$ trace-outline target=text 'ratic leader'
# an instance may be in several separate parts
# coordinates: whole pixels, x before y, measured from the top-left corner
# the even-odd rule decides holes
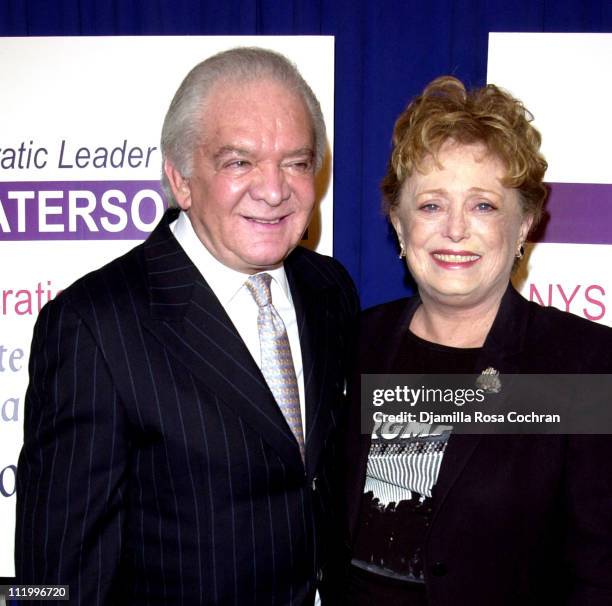
[[[124,139],[118,146],[80,146],[72,145],[63,138],[59,143],[57,148],[56,161],[50,163],[60,169],[81,168],[96,168],[100,169],[113,168],[147,168],[152,164],[156,167],[159,162],[157,146],[148,145],[144,146],[128,144],[128,140]],[[0,148],[0,167],[5,170],[24,169],[42,169],[48,167],[52,153],[47,147],[35,145],[33,139],[27,143],[23,141],[14,147],[8,147]]]

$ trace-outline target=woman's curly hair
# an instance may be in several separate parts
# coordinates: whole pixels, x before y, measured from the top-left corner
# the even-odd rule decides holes
[[[547,192],[543,179],[548,164],[540,152],[541,135],[531,124],[533,117],[523,104],[505,91],[492,84],[467,92],[462,82],[452,76],[442,76],[432,81],[419,96],[412,100],[396,121],[393,134],[393,149],[386,173],[381,185],[383,196],[383,208],[387,217],[399,203],[400,192],[405,179],[421,168],[426,158],[431,156],[439,164],[437,156],[443,144],[450,140],[460,144],[481,143],[506,166],[507,172],[501,184],[519,191],[524,214],[533,217],[532,228],[537,224]]]

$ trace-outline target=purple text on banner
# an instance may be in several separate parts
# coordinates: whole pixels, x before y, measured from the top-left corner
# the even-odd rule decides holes
[[[142,240],[150,233],[160,220],[167,206],[159,181],[47,181],[43,182],[0,182],[0,241],[67,240]]]
[[[599,244],[612,244],[612,184],[549,183],[550,192],[548,201],[545,206],[545,215],[542,222],[531,239],[536,242],[560,243]]]

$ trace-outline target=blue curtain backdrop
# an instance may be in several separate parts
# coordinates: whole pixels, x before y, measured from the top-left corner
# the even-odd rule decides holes
[[[486,79],[488,32],[612,32],[612,2],[606,0],[414,0],[119,0],[1,0],[0,5],[0,36],[96,35],[332,35],[336,36],[335,162],[335,224],[334,228],[335,254],[348,268],[358,286],[364,307],[405,295],[410,289],[390,231],[381,213],[378,186],[386,165],[393,122],[410,97],[418,93],[428,81],[441,74],[454,74],[469,85],[482,85]],[[173,70],[170,63],[159,68]]]

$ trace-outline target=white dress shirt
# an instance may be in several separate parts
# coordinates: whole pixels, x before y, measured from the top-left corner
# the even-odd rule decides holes
[[[235,270],[218,261],[203,244],[196,234],[186,213],[181,212],[170,228],[178,242],[209,285],[231,320],[257,365],[261,370],[261,356],[259,335],[257,323],[258,307],[253,297],[244,284],[250,275]],[[302,358],[296,314],[284,267],[265,271],[272,276],[271,287],[272,303],[282,319],[286,327],[298,385],[303,432],[305,437],[305,400]]]

